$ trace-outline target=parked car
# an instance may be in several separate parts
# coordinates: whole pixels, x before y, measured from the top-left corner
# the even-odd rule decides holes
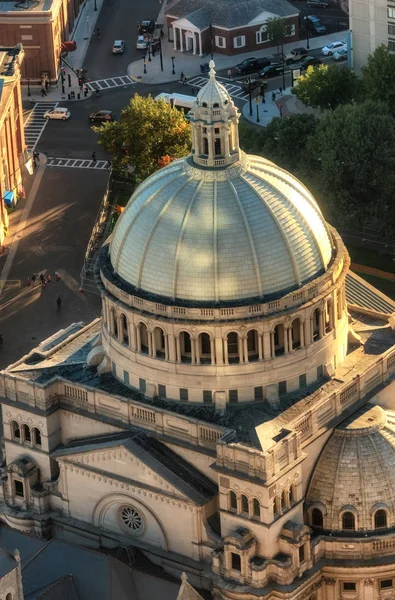
[[[306,56],[301,62],[301,69],[304,70],[308,68],[310,66],[317,66],[322,64],[322,61],[318,58],[311,56]]]
[[[101,110],[94,113],[90,114],[89,118],[90,122],[102,122],[113,121],[114,119],[114,115],[113,111],[109,110]]]
[[[156,25],[155,21],[146,19],[148,20],[142,20],[139,24],[138,26],[139,30],[139,34],[153,34],[155,30]]]
[[[49,110],[44,113],[44,118],[48,120],[57,119],[59,119],[65,121],[69,119],[71,115],[70,111],[66,108],[61,107],[57,107],[52,110]]]
[[[125,44],[124,40],[115,40],[112,47],[112,53],[115,54],[123,54],[125,49]]]
[[[331,56],[340,49],[343,48],[347,48],[347,46],[346,42],[342,41],[336,41],[322,48],[321,53],[324,56]]]
[[[309,15],[304,18],[305,25],[308,30],[314,33],[318,34],[322,34],[326,33],[326,27],[323,25],[318,17],[314,15]]]
[[[347,60],[348,58],[348,51],[347,47],[342,47],[344,48],[339,48],[333,55],[334,60],[339,61]]]
[[[269,78],[281,75],[283,70],[283,66],[280,64],[272,64],[268,66],[267,66],[259,73],[259,77],[263,79]]]
[[[306,4],[308,8],[328,8],[329,6],[329,2],[325,0],[307,0],[307,2]]]
[[[139,35],[137,38],[136,48],[139,50],[145,50],[147,47],[147,41],[144,35]]]
[[[271,64],[271,60],[265,57],[259,58],[252,57],[245,60],[237,65],[236,64],[235,70],[236,74],[241,74],[243,75],[260,71],[262,69],[267,66]]]
[[[295,48],[290,51],[289,53],[284,56],[284,60],[287,65],[293,64],[293,63],[301,61],[307,54],[307,50],[302,47],[298,47],[300,48]]]

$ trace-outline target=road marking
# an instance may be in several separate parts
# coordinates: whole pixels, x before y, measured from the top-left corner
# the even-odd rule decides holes
[[[43,116],[46,111],[51,110],[58,106],[58,102],[40,102],[35,104],[28,117],[25,123],[25,139],[28,150],[33,151],[35,148],[48,122]]]
[[[231,96],[233,98],[244,100],[247,101],[249,97],[242,88],[242,87],[233,83],[228,83],[230,79],[226,79],[218,77],[217,76],[217,80],[219,80]],[[188,79],[187,84],[194,87],[202,88],[208,82],[208,78],[200,76],[198,76]]]
[[[101,170],[108,169],[108,160],[98,160],[94,161],[90,159],[59,158],[53,157],[48,157],[47,162],[47,166],[50,167],[78,168],[92,169],[97,170]]]
[[[136,82],[131,79],[127,74],[122,76],[117,76],[109,78],[97,80],[86,83],[86,85],[91,91],[111,89],[127,85],[134,85]]]

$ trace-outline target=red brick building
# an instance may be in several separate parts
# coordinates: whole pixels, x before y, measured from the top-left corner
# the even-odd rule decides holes
[[[286,42],[295,42],[299,40],[299,10],[285,0],[249,0],[239,3],[235,0],[176,0],[167,7],[166,13],[169,39],[174,43],[174,50],[189,51],[195,54],[203,55],[212,52],[230,55],[260,50],[264,50],[272,45],[267,36],[265,25],[268,19],[275,17],[281,17],[288,23],[290,32]]]
[[[0,46],[14,46],[19,43],[23,44],[25,58],[22,67],[22,79],[33,79],[32,83],[40,83],[42,78],[47,76],[52,82],[57,81],[59,68],[59,58],[61,50],[61,42],[69,39],[76,18],[80,9],[80,0],[26,0],[17,3],[11,2],[1,3],[0,18]]]

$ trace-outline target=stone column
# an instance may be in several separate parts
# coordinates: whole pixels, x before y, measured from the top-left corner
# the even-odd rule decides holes
[[[244,337],[243,340],[243,346],[244,358],[243,362],[247,363],[249,362],[248,355],[248,342],[247,337]]]
[[[263,345],[263,334],[258,332],[258,356],[259,360],[262,360],[263,356],[263,351],[262,353]]]
[[[275,347],[274,332],[270,332],[270,342],[271,354],[271,358],[275,358]]]
[[[118,341],[122,343],[123,343],[124,339],[123,322],[122,315],[118,315],[117,319],[118,337]]]
[[[195,356],[196,364],[200,364],[200,340],[199,335],[197,338],[193,340],[193,341],[195,345]]]
[[[168,334],[166,333],[164,333],[164,338],[165,356],[165,360],[168,361],[169,359],[169,343]]]
[[[177,363],[181,363],[181,348],[180,337],[178,336],[176,336],[176,361]]]
[[[156,352],[157,352],[156,345],[155,333],[154,331],[150,333],[151,343],[151,349],[152,355],[155,359],[157,355]]]
[[[211,361],[211,365],[215,365],[216,363],[215,346],[215,342],[214,338],[210,337],[210,345]]]
[[[194,31],[193,34],[193,55],[196,55],[197,42],[196,41],[196,35]]]
[[[243,340],[239,334],[238,336],[238,349],[239,361],[240,363],[244,363],[243,348]]]
[[[140,326],[137,326],[136,330],[137,336],[137,351],[141,353],[141,333]]]
[[[177,28],[173,26],[173,31],[174,43],[173,50],[177,50]]]
[[[222,138],[224,141],[224,156],[227,157],[230,155],[229,133],[229,131],[227,127],[223,128],[222,128],[221,134],[222,132]]]
[[[183,40],[183,31],[180,27],[179,31],[180,39],[180,51],[182,52],[184,51]]]
[[[196,360],[196,348],[195,346],[196,340],[192,338],[190,338],[191,344],[191,364],[195,364]]]
[[[177,362],[176,345],[176,339],[174,335],[172,334],[168,334],[167,338],[168,344],[168,360],[172,362]]]
[[[304,322],[300,321],[300,346],[303,347],[305,346],[304,326],[305,324]]]
[[[133,322],[130,322],[130,346],[133,351],[136,351],[137,346],[136,343],[136,328]]]
[[[320,310],[319,315],[319,338],[321,339],[325,334],[324,314],[325,313],[321,310]]]
[[[223,344],[224,354],[224,364],[227,365],[229,364],[228,353],[228,349],[227,338],[226,338],[222,340]]]
[[[293,330],[292,325],[288,330],[288,338],[289,352],[292,352],[293,350],[293,343],[292,334]]]
[[[202,57],[203,55],[202,45],[202,41],[201,32],[199,32],[199,45],[200,51],[199,56]]]
[[[149,356],[152,356],[153,354],[153,333],[147,329],[148,347],[148,352]]]
[[[284,326],[283,331],[284,349],[284,354],[288,354],[289,350],[288,341],[288,328],[285,328]]]
[[[271,345],[271,332],[264,332],[263,335],[263,354],[264,360],[269,360],[272,358]]]

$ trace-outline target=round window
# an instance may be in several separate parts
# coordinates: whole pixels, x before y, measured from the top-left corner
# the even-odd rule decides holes
[[[131,533],[136,535],[142,533],[144,526],[144,521],[143,517],[135,507],[127,505],[129,506],[121,506],[119,509],[119,518],[122,526],[126,529]]]

